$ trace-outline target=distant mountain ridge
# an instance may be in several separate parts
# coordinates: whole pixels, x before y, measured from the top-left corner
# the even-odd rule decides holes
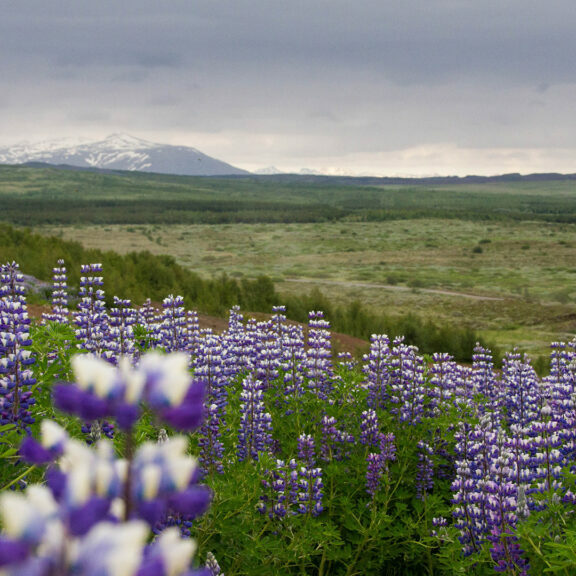
[[[64,165],[87,168],[149,172],[164,174],[202,176],[245,175],[250,173],[207,155],[192,147],[168,145],[155,143],[124,134],[114,134],[101,141],[89,142],[74,142],[70,140],[53,140],[39,143],[23,144],[0,148],[0,164],[26,164],[39,162],[58,166]]]

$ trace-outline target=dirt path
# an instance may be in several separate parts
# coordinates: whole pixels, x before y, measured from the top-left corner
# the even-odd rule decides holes
[[[346,287],[377,288],[395,291],[415,291],[427,293],[466,298],[474,300],[497,301],[502,301],[506,298],[498,297],[484,296],[445,290],[420,288],[414,288],[403,286],[357,282],[337,281],[313,278],[293,278],[282,280],[285,282],[289,282],[315,284],[323,284]]]

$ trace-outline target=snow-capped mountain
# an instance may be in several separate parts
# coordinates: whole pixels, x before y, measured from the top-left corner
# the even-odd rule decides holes
[[[101,141],[92,142],[65,140],[54,140],[33,144],[20,144],[8,147],[0,148],[0,164],[22,164],[30,162],[40,162],[56,165],[62,165],[160,173],[166,174],[211,176],[222,175],[248,174],[248,172],[206,155],[192,147],[157,144],[123,134],[114,134]]]

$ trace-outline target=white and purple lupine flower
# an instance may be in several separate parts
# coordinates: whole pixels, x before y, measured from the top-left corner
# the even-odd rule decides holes
[[[287,326],[282,339],[281,348],[282,357],[281,364],[286,395],[289,396],[299,397],[304,393],[303,386],[304,377],[301,369],[302,363],[306,355],[303,328],[297,324],[293,326]]]
[[[178,430],[192,430],[199,425],[202,417],[203,383],[192,379],[188,367],[188,357],[183,353],[164,355],[157,352],[150,352],[142,357],[139,363],[134,367],[128,358],[120,358],[118,370],[104,360],[92,355],[78,355],[73,357],[72,364],[76,378],[76,384],[60,385],[54,388],[54,398],[56,406],[65,411],[79,416],[89,422],[100,418],[114,417],[122,430],[129,430],[140,415],[140,404],[144,403],[164,421]]]
[[[348,457],[350,452],[350,448],[354,441],[354,436],[346,431],[338,428],[336,418],[325,415],[321,421],[321,444],[320,451],[321,459],[326,462],[342,460]]]
[[[394,461],[396,457],[395,437],[393,433],[380,434],[379,452],[372,452],[367,455],[366,490],[373,501],[380,487],[382,478],[386,474],[388,474],[388,468],[389,462]]]
[[[298,458],[308,466],[313,467],[316,465],[316,458],[315,441],[312,435],[303,433],[299,435],[297,443],[298,447]]]
[[[208,552],[206,558],[206,566],[209,570],[209,576],[225,576],[221,569],[217,560],[212,552]]]
[[[262,485],[264,492],[261,496],[257,508],[261,514],[267,514],[270,519],[283,519],[291,510],[291,505],[295,503],[293,496],[297,491],[297,479],[295,490],[291,490],[291,468],[282,460],[277,459],[273,470],[265,470]]]
[[[302,364],[303,373],[307,381],[308,388],[316,394],[320,399],[327,399],[333,387],[333,380],[334,376],[332,362],[330,323],[324,319],[324,313],[320,311],[310,311],[309,316],[306,356]]]
[[[429,386],[427,390],[427,394],[429,402],[426,413],[432,416],[437,416],[447,410],[453,401],[456,391],[456,384],[458,380],[457,365],[454,360],[449,354],[443,353],[435,353],[432,357],[433,362],[429,370]]]
[[[192,540],[180,538],[177,529],[168,529],[151,544],[147,544],[149,533],[147,525],[139,520],[117,523],[105,521],[97,523],[81,535],[70,533],[60,514],[60,508],[47,487],[32,485],[23,493],[3,493],[0,497],[0,510],[3,532],[0,536],[0,572],[5,576],[20,576],[24,574],[32,576],[153,576],[180,576],[207,575],[208,571],[194,571],[190,567],[196,546]]]
[[[205,385],[206,405],[216,405],[220,414],[220,418],[224,418],[224,415],[227,403],[227,386],[230,381],[230,372],[233,372],[229,365],[234,363],[229,352],[225,346],[222,337],[214,335],[207,335],[198,340],[194,358],[192,363],[195,377],[201,378]]]
[[[60,258],[57,262],[57,266],[53,268],[53,287],[51,299],[52,309],[51,313],[43,313],[42,317],[44,321],[49,321],[61,324],[68,324],[70,313],[68,307],[68,296],[67,273],[64,260]]]
[[[137,320],[137,312],[132,306],[131,301],[114,296],[114,305],[109,311],[109,324],[105,339],[103,357],[116,365],[120,357],[125,357],[134,358],[136,354],[136,349],[134,335],[134,326]]]
[[[167,513],[174,512],[194,518],[204,512],[210,500],[210,495],[205,487],[197,485],[198,472],[196,459],[187,455],[188,441],[182,436],[171,438],[162,443],[145,443],[138,447],[131,460],[117,459],[112,442],[103,438],[91,448],[84,443],[70,438],[55,422],[43,421],[40,443],[28,438],[21,448],[21,456],[30,462],[43,464],[54,460],[57,465],[50,468],[47,475],[47,484],[60,507],[60,519],[70,534],[83,535],[96,523],[109,517],[118,520],[143,519],[153,528]]]
[[[374,409],[369,409],[362,412],[361,416],[360,427],[361,432],[360,435],[360,443],[367,446],[378,446],[380,439],[379,423],[377,414]]]
[[[427,442],[419,441],[417,445],[418,447],[418,460],[416,478],[416,497],[421,500],[425,500],[427,494],[433,489],[434,483],[433,472],[434,474],[434,464],[432,459],[433,453],[433,449]]]
[[[208,474],[215,472],[221,474],[225,471],[223,466],[224,448],[221,438],[221,431],[222,423],[219,409],[216,404],[211,404],[205,407],[204,419],[200,431],[199,445],[200,449],[200,453],[199,458],[203,473]]]
[[[300,514],[308,514],[314,516],[320,515],[324,509],[322,504],[323,494],[322,469],[302,466],[298,470],[298,496],[296,512]]]
[[[282,354],[281,350],[280,341],[271,322],[258,323],[258,330],[254,339],[255,349],[255,376],[262,384],[264,390],[268,389],[271,385],[272,381],[278,377]]]
[[[30,319],[28,315],[23,278],[17,263],[13,262],[0,266],[0,425],[11,424],[26,432],[34,421],[29,408],[35,403],[31,390],[36,381],[29,366],[36,361],[30,349],[32,342],[29,331]]]
[[[159,344],[166,352],[182,351],[186,351],[190,348],[188,339],[187,320],[183,297],[171,295],[164,299],[162,304],[163,308],[162,320],[159,331]]]
[[[363,371],[367,377],[366,386],[368,390],[368,407],[373,408],[384,407],[389,398],[390,364],[391,358],[390,343],[389,338],[385,335],[379,335],[373,334],[371,337],[370,353],[364,356],[364,363]]]
[[[411,425],[419,424],[424,414],[424,405],[426,397],[426,389],[424,379],[424,365],[423,358],[419,355],[416,347],[404,344],[402,339],[396,339],[391,354],[390,366],[391,370],[390,379],[390,399],[393,405],[392,412],[396,414],[401,422],[406,422]]]
[[[81,272],[78,309],[77,313],[74,317],[74,322],[76,326],[75,334],[78,341],[78,347],[100,356],[104,349],[104,341],[108,328],[108,320],[104,298],[103,284],[102,269],[102,264],[98,263],[81,265]]]
[[[264,408],[262,385],[249,374],[243,381],[240,399],[240,426],[238,437],[237,455],[240,461],[250,459],[257,460],[259,452],[268,452],[272,442],[272,433],[271,416]]]

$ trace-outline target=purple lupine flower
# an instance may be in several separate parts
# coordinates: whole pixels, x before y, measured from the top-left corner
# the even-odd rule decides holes
[[[82,574],[86,576],[114,573],[120,576],[141,576],[163,574],[174,576],[190,576],[196,573],[188,568],[195,543],[181,538],[177,529],[167,527],[150,546],[146,546],[150,527],[157,527],[166,517],[192,519],[203,513],[209,504],[211,495],[208,489],[197,484],[199,475],[196,460],[188,455],[188,439],[182,435],[159,443],[146,442],[136,448],[126,445],[126,459],[118,459],[112,442],[102,438],[91,447],[71,437],[55,422],[44,420],[41,425],[41,439],[38,443],[29,436],[23,445],[19,456],[37,464],[55,461],[46,473],[46,486],[29,486],[25,493],[5,493],[1,495],[0,510],[3,533],[0,537],[0,565],[7,576],[26,574],[45,576],[53,574]],[[181,408],[188,416],[193,408],[187,356],[180,354],[168,355],[145,355],[137,367],[121,361],[118,368],[95,356],[75,356],[73,363],[80,391],[95,392],[85,403],[111,402],[115,398],[123,402],[145,402],[162,417],[166,411]],[[202,395],[195,395],[196,412],[201,415],[203,402]],[[171,414],[181,422],[184,416]],[[66,392],[69,401],[75,394]]]
[[[557,421],[557,428],[561,441],[561,451],[567,461],[573,461],[576,454],[576,375],[574,369],[576,362],[576,340],[568,343],[553,343],[551,357],[551,368],[549,376],[543,379],[541,389],[541,414],[545,404],[551,409],[550,419]]]
[[[254,373],[256,362],[257,348],[255,343],[258,338],[258,324],[254,318],[249,318],[243,328],[243,331],[236,333],[236,345],[233,347],[236,354],[236,366],[238,373],[244,374],[247,373]]]
[[[213,553],[209,551],[206,558],[206,567],[209,571],[209,576],[225,576],[220,567]]]
[[[246,332],[244,324],[244,320],[239,306],[235,306],[230,309],[229,313],[228,328],[222,336],[223,340],[222,344],[226,351],[228,359],[228,368],[231,378],[235,378],[238,374],[247,371],[248,361],[245,355],[244,347],[246,342]]]
[[[526,565],[514,534],[518,518],[525,505],[518,502],[520,494],[525,495],[523,486],[519,486],[516,481],[519,476],[514,464],[515,457],[510,448],[512,444],[503,429],[489,429],[493,419],[487,413],[474,428],[465,423],[460,423],[460,431],[456,434],[457,445],[456,478],[452,484],[455,526],[460,529],[460,539],[466,556],[478,551],[489,542],[496,570],[505,565],[521,567]]]
[[[303,433],[299,435],[298,440],[298,458],[308,466],[312,467],[316,464],[316,460],[315,443],[314,439],[311,435]]]
[[[498,529],[494,528],[489,537],[494,540],[490,553],[495,564],[493,568],[496,572],[511,574],[515,576],[528,576],[530,567],[529,563],[524,556],[524,552],[520,547],[517,537],[513,534],[507,533],[500,533]]]
[[[86,436],[86,442],[89,446],[102,438],[102,435],[110,439],[114,439],[115,427],[113,423],[106,420],[95,420],[82,425],[81,430]]]
[[[564,461],[562,450],[561,422],[553,418],[550,404],[545,404],[541,410],[539,418],[531,422],[527,432],[530,442],[531,461],[530,462],[532,483],[529,492],[532,496],[537,493],[545,495],[549,499],[554,492],[563,492],[562,479],[562,468]],[[542,506],[547,504],[543,501]]]
[[[98,440],[93,449],[85,444],[69,437],[57,424],[52,423],[50,427],[43,425],[43,432],[47,433],[39,443],[29,439],[21,452],[21,457],[29,457],[37,463],[44,463],[51,457],[57,457],[59,475],[49,477],[48,484],[60,507],[62,521],[76,534],[84,533],[110,513],[119,520],[138,518],[145,520],[152,528],[162,521],[166,514],[178,514],[188,518],[193,518],[204,512],[210,500],[210,494],[205,488],[197,484],[198,472],[196,460],[187,455],[188,441],[184,436],[170,438],[161,443],[147,442],[138,447],[130,460],[117,460],[112,443],[106,439]]]
[[[505,354],[502,367],[502,383],[504,390],[506,413],[506,419],[509,424],[527,428],[532,420],[537,418],[541,404],[540,389],[540,383],[537,375],[526,356],[522,357],[518,351]]]
[[[366,385],[368,390],[368,406],[374,409],[380,407],[384,407],[389,398],[389,394],[388,387],[390,379],[390,371],[389,373],[391,351],[389,338],[385,335],[377,335],[373,334],[371,337],[370,353],[364,356],[365,363],[363,370],[367,377]]]
[[[192,362],[195,376],[202,379],[205,383],[206,401],[206,405],[215,404],[218,408],[220,413],[220,417],[223,418],[227,402],[227,390],[230,379],[229,374],[230,355],[224,345],[221,337],[214,335],[208,335],[198,339],[195,356]]]
[[[224,470],[222,462],[224,454],[224,447],[221,440],[221,424],[222,426],[220,411],[216,404],[211,404],[205,407],[204,420],[200,429],[199,436],[199,443],[200,451],[199,460],[203,471],[206,475],[214,472],[222,474]]]
[[[75,334],[78,341],[78,347],[82,348],[89,352],[100,355],[104,347],[104,341],[108,328],[108,321],[104,298],[104,291],[100,288],[103,286],[102,265],[98,263],[81,265],[81,272],[78,309],[74,319],[76,327]]]
[[[266,470],[262,483],[262,487],[264,491],[260,498],[258,509],[260,513],[267,514],[270,519],[282,519],[288,514],[291,502],[289,498],[290,492],[290,469],[283,460],[277,459],[273,470]]]
[[[156,443],[147,443],[138,449],[131,465],[132,481],[132,497],[131,504],[134,515],[147,521],[153,529],[154,533],[158,534],[170,527],[177,527],[183,536],[190,537],[190,529],[195,518],[204,513],[212,496],[207,488],[196,483],[201,475],[195,461],[186,455],[187,442],[184,436],[169,438],[164,430]]]
[[[391,401],[395,406],[391,411],[398,415],[400,421],[414,425],[419,423],[423,417],[426,392],[424,381],[424,359],[419,355],[416,347],[405,345],[401,339],[396,339],[391,354],[391,361],[390,366],[392,370],[390,378],[390,391]]]
[[[310,311],[309,316],[306,358],[302,364],[303,373],[308,383],[308,388],[316,394],[322,399],[327,399],[333,387],[332,381],[334,377],[332,365],[332,361],[330,325],[324,318],[323,312],[319,311]]]
[[[281,355],[280,340],[275,332],[271,323],[259,323],[255,339],[253,342],[255,346],[255,377],[262,382],[264,390],[270,388],[272,381],[278,377],[281,360]]]
[[[361,444],[369,446],[377,446],[380,441],[380,435],[378,417],[374,409],[369,409],[362,412],[361,416],[360,427],[361,430],[360,439]]]
[[[423,441],[419,441],[417,445],[418,447],[418,460],[416,478],[416,497],[421,500],[426,500],[426,494],[433,490],[434,482],[433,476],[434,468],[434,464],[432,459],[433,453],[432,447],[427,443]]]
[[[285,314],[287,308],[283,305],[278,305],[272,307],[273,314],[271,320],[271,328],[274,332],[279,340],[281,340],[288,330],[287,322],[287,318]]]
[[[379,489],[382,475],[384,470],[382,462],[383,460],[381,453],[369,453],[366,458],[367,463],[366,480],[366,490],[372,500]]]
[[[437,416],[447,409],[451,404],[454,398],[458,373],[457,372],[457,365],[451,355],[444,353],[435,353],[432,357],[433,362],[429,371],[430,376],[427,394],[430,400],[427,413],[433,416]]]
[[[349,456],[350,446],[354,441],[354,437],[346,431],[337,428],[337,422],[334,417],[324,416],[321,422],[321,446],[320,451],[321,459],[326,462],[341,460]]]
[[[322,500],[323,494],[322,469],[302,466],[298,470],[298,506],[296,510],[298,514],[309,514],[313,516],[319,516],[323,510]]]
[[[512,574],[527,574],[528,564],[518,543],[518,538],[514,535],[518,517],[518,497],[519,487],[514,481],[514,472],[510,465],[510,455],[508,451],[508,443],[504,431],[500,430],[496,439],[497,455],[491,460],[490,479],[486,482],[485,487],[488,530],[487,538],[491,543],[491,555],[494,562],[496,571],[506,571],[513,570]]]
[[[60,258],[57,262],[57,266],[53,268],[53,288],[51,300],[52,305],[52,309],[51,313],[43,313],[42,317],[44,321],[50,321],[62,324],[68,324],[69,320],[68,297],[67,272],[64,260]]]
[[[25,437],[21,444],[19,454],[26,461],[33,464],[47,464],[53,462],[64,453],[65,444],[68,439],[67,433],[57,424],[51,420],[45,419],[40,422],[41,436],[41,441],[37,442],[30,436]]]
[[[84,574],[109,573],[113,559],[122,552],[124,574],[132,576],[138,569],[147,535],[147,530],[145,524],[138,522],[119,525],[103,522],[80,534],[72,547],[70,529],[59,517],[59,508],[47,487],[32,484],[24,493],[14,493],[6,492],[2,494],[2,505],[0,509],[4,534],[0,540],[0,547],[6,552],[6,544],[10,544],[10,555],[4,554],[2,560],[3,575],[14,576],[21,574],[36,574],[40,575],[80,573]],[[16,546],[24,543],[26,552]]]
[[[378,490],[379,490],[382,478],[386,474],[388,474],[388,464],[396,458],[395,436],[392,432],[385,434],[380,434],[379,452],[372,452],[367,455],[366,459],[367,463],[366,480],[366,490],[373,501]]]
[[[35,402],[31,390],[36,381],[29,366],[36,361],[30,349],[32,342],[29,332],[30,320],[28,314],[22,275],[16,262],[0,266],[0,425],[13,424],[22,430],[28,430],[34,419],[31,414],[30,409]]]
[[[473,476],[474,459],[478,450],[472,437],[472,426],[466,422],[460,422],[455,437],[456,443],[455,447],[456,457],[455,466],[456,474],[451,486],[453,495],[452,500],[452,514],[454,518],[454,525],[460,532],[459,540],[463,547],[464,555],[470,555],[481,550],[481,542],[484,536],[484,529],[480,521],[480,508],[476,482]]]
[[[183,297],[171,295],[164,299],[162,304],[163,308],[162,322],[160,326],[159,335],[159,345],[164,348],[167,352],[182,351],[187,351],[189,348],[186,314]]]
[[[148,299],[137,309],[137,322],[142,328],[145,335],[137,344],[141,350],[146,351],[157,347],[157,344],[160,337],[159,333],[160,329],[161,318],[157,315],[157,311],[152,304],[150,299]]]
[[[380,453],[382,454],[385,464],[396,459],[396,452],[395,437],[393,433],[386,433],[380,435]]]
[[[350,352],[339,352],[337,356],[339,366],[347,370],[352,370],[356,367],[357,363],[353,356]]]
[[[432,517],[432,524],[433,528],[431,531],[430,535],[443,541],[446,534],[446,529],[448,525],[447,519],[443,517]]]
[[[551,342],[550,367],[550,373],[547,382],[554,385],[560,384],[562,387],[566,387],[570,389],[574,389],[574,381],[576,377],[571,367],[576,357],[576,342],[572,342],[568,344],[564,342]]]
[[[505,401],[505,392],[502,383],[495,370],[491,351],[477,344],[472,357],[473,388],[476,394],[481,394],[486,400],[478,405],[478,410],[481,415],[488,414],[492,420],[492,427],[497,428],[503,416]]]
[[[135,367],[126,359],[120,359],[118,370],[102,359],[89,355],[78,355],[73,357],[72,364],[76,377],[76,385],[65,384],[56,386],[54,390],[54,399],[56,406],[65,411],[79,416],[88,422],[108,417],[114,417],[122,430],[130,430],[140,414],[140,403],[144,402],[163,421],[180,430],[192,430],[200,424],[202,416],[202,407],[204,386],[202,382],[191,378],[188,368],[188,357],[182,353],[163,355],[156,352],[151,352],[143,356]]]
[[[132,306],[130,300],[122,299],[114,296],[114,303],[109,312],[109,327],[106,334],[102,356],[112,363],[117,364],[119,357],[134,357],[136,350],[134,336],[134,326],[137,320],[137,312]]]
[[[187,333],[186,338],[188,342],[189,350],[193,357],[196,353],[196,349],[198,342],[200,338],[200,334],[199,319],[197,311],[191,310],[186,310],[186,331]]]
[[[257,460],[260,452],[267,452],[272,442],[272,427],[270,414],[264,411],[263,393],[261,383],[250,374],[243,380],[240,401],[240,426],[238,437],[237,455],[240,461],[248,459]]]
[[[478,411],[477,403],[474,399],[476,393],[474,389],[474,373],[471,366],[464,366],[457,364],[453,365],[454,373],[453,404],[457,409],[461,417],[467,416],[476,415]]]
[[[148,529],[145,523],[139,520],[117,523],[106,521],[100,522],[72,538],[68,527],[59,516],[58,506],[46,487],[33,485],[24,493],[3,493],[1,508],[4,533],[0,538],[0,560],[2,564],[2,573],[8,576],[27,574],[40,576],[78,574],[93,576],[112,573],[118,576],[143,576],[153,574],[169,574],[173,576],[191,576],[190,565],[195,548],[194,542],[180,538],[177,529],[168,530],[148,547]]]

